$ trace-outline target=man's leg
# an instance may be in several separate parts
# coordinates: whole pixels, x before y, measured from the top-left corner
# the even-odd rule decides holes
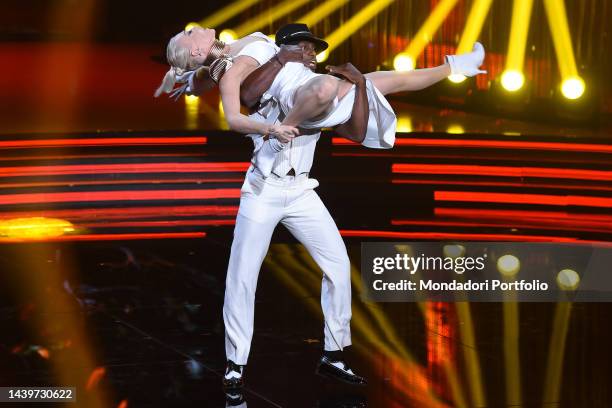
[[[343,351],[345,347],[351,345],[350,323],[351,313],[351,288],[350,261],[343,241],[333,219],[314,190],[307,190],[287,208],[286,217],[281,221],[290,231],[306,248],[319,266],[323,271],[323,277],[321,293],[321,301],[324,317],[324,351],[317,367],[317,373],[322,376],[329,377],[354,385],[366,385],[366,379],[354,373],[347,363]]]
[[[324,349],[328,351],[340,350],[351,344],[350,324],[351,314],[351,290],[350,261],[342,238],[332,217],[314,190],[308,190],[287,209],[287,215],[281,222],[306,248],[323,272],[323,277],[321,293],[321,303],[325,321],[324,333],[325,337]]]
[[[237,216],[228,268],[223,312],[225,327],[225,345],[227,359],[239,365],[245,365],[248,359],[253,331],[255,294],[259,270],[267,252],[272,234],[282,215],[272,206],[267,207],[265,197],[254,196],[250,193],[241,198],[240,208]]]
[[[313,78],[297,89],[294,96],[293,105],[291,110],[283,121],[283,125],[297,126],[305,120],[315,120],[319,117],[326,115],[333,107],[333,103],[338,94],[339,80],[329,75],[320,75]]]

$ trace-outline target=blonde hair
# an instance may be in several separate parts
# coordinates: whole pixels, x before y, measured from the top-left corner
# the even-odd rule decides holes
[[[171,38],[168,43],[166,51],[166,58],[171,67],[165,75],[160,85],[156,90],[154,94],[155,97],[159,97],[163,93],[170,93],[173,89],[177,81],[177,76],[183,75],[187,71],[193,70],[197,67],[191,55],[191,50],[187,47],[180,45],[177,41],[183,33],[182,31]]]

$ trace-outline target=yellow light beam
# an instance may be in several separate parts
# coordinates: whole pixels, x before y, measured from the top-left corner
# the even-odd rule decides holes
[[[376,349],[391,360],[400,361],[405,365],[404,373],[411,373],[415,384],[412,389],[399,388],[398,390],[422,405],[430,408],[447,407],[444,403],[438,401],[437,397],[431,392],[424,368],[417,363],[411,353],[407,351],[405,357],[397,353],[374,328],[368,314],[374,309],[383,314],[378,308],[357,308],[353,310],[352,323],[356,332],[360,333],[366,344],[355,342],[354,346],[359,353],[371,359],[371,350]],[[298,293],[312,311],[318,314],[321,310],[317,298],[312,295],[320,288],[320,279],[319,270],[303,247],[297,247],[295,251],[291,250],[289,245],[283,244],[276,244],[270,247],[270,252],[264,261],[281,280],[292,290]],[[391,387],[398,387],[398,381],[392,381]],[[298,273],[288,273],[292,269],[297,269]],[[394,328],[390,325],[389,330],[393,332]],[[358,277],[352,275],[353,280]],[[300,262],[295,262],[296,257]]]
[[[459,325],[460,336],[462,343],[469,347],[463,347],[464,357],[468,374],[469,389],[470,391],[472,406],[487,406],[482,383],[482,377],[476,345],[473,322],[469,302],[461,301],[455,303],[458,318],[463,324]]]
[[[506,64],[506,70],[512,70],[522,72],[524,64],[524,60],[525,52],[529,29],[529,25],[533,4],[533,0],[514,0],[511,27]]]
[[[286,0],[270,8],[249,20],[240,25],[233,30],[237,35],[238,38],[245,36],[268,24],[270,24],[308,2],[310,0]]]
[[[405,53],[415,61],[425,48],[428,43],[430,43],[435,33],[439,28],[457,2],[459,0],[441,0],[414,37],[406,49]]]
[[[507,299],[503,304],[504,336],[504,352],[506,372],[506,399],[508,406],[522,406],[521,378],[520,373],[519,344],[519,312],[516,300]]]
[[[201,20],[199,23],[202,27],[209,28],[214,28],[235,16],[248,8],[253,5],[259,2],[261,0],[237,0],[207,17]]]
[[[544,0],[544,4],[552,37],[561,75],[563,79],[571,77],[577,77],[578,73],[575,61],[564,2],[563,0]]]
[[[571,312],[572,303],[568,302],[559,302],[556,306],[553,328],[551,335],[549,350],[542,405],[547,406],[552,402],[558,401],[562,376],[565,347]]]
[[[329,48],[321,54],[325,54],[325,58],[319,60],[324,60],[331,51],[336,48],[354,33],[379,13],[395,1],[393,0],[375,0],[361,10],[347,21],[339,28],[330,34],[324,39],[329,43]]]
[[[316,24],[321,20],[345,4],[350,0],[329,0],[317,7],[301,18],[297,19],[296,22],[305,24],[310,27]]]
[[[459,54],[470,52],[474,44],[480,35],[483,25],[491,6],[492,0],[475,0],[473,4],[465,24],[465,28],[462,34],[456,53]]]

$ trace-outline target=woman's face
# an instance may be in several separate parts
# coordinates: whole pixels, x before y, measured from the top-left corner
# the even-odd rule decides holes
[[[192,57],[196,63],[201,64],[203,63],[207,56],[215,39],[215,30],[207,28],[195,27],[180,33],[183,34],[179,37],[178,42],[183,47],[190,49]]]

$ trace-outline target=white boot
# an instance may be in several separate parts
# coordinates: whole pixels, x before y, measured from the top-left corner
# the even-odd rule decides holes
[[[481,43],[477,42],[474,45],[472,52],[459,55],[447,55],[446,60],[449,64],[451,68],[451,75],[463,75],[469,77],[479,74],[484,74],[488,72],[485,70],[480,70],[479,67],[483,63],[485,55],[484,48]]]

